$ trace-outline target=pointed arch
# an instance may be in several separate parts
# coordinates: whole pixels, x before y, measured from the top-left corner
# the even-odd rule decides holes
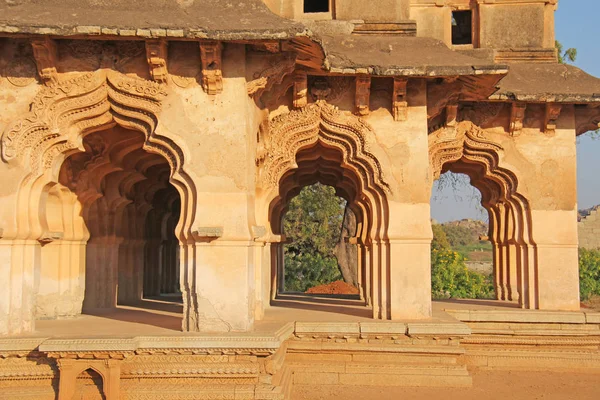
[[[389,225],[388,196],[392,195],[392,189],[386,180],[380,162],[370,149],[369,143],[375,136],[372,128],[362,119],[350,113],[343,112],[324,101],[319,101],[275,118],[267,126],[261,125],[256,161],[258,169],[257,182],[257,217],[268,229],[264,239],[271,244],[269,267],[271,271],[262,275],[272,277],[270,294],[264,293],[259,301],[266,305],[280,293],[281,281],[275,278],[283,276],[282,218],[292,197],[299,193],[301,188],[318,182],[335,187],[337,195],[345,198],[350,208],[356,213],[359,227],[356,238],[360,253],[362,277],[361,286],[366,304],[372,307],[373,317],[377,319],[389,319],[391,314],[389,300],[390,285],[388,279],[390,266],[387,230]]]
[[[53,240],[61,240],[60,235],[50,232],[45,219],[46,210],[43,206],[50,190],[58,184],[62,166],[65,160],[77,153],[89,151],[84,145],[84,139],[90,134],[119,126],[143,134],[141,150],[159,155],[169,167],[169,181],[181,195],[182,208],[175,232],[181,246],[191,246],[193,239],[191,228],[195,214],[195,187],[192,179],[186,171],[184,164],[184,151],[175,141],[157,132],[162,104],[167,95],[164,85],[142,79],[130,77],[109,68],[102,68],[94,72],[86,73],[42,87],[32,103],[29,113],[8,125],[0,140],[0,154],[3,162],[15,165],[25,171],[25,175],[19,186],[16,203],[16,228],[4,232],[4,239],[12,241],[11,262],[13,268],[23,271],[23,285],[10,286],[12,290],[28,293],[16,295],[22,300],[22,323],[14,331],[32,330],[35,308],[35,290],[30,290],[26,285],[35,285],[35,278],[41,269],[40,245]],[[137,183],[136,176],[130,176],[127,181],[119,181],[126,175],[110,170],[106,156],[119,158],[119,154],[106,155],[107,149],[96,149],[98,154],[90,162],[90,168],[97,168],[103,177],[111,177],[111,192],[123,198],[106,209],[112,212],[123,213],[132,195],[127,192]],[[84,179],[89,180],[89,190],[84,192],[79,200],[89,204],[95,204],[99,194],[92,188],[99,185],[96,181],[99,177],[90,175]],[[183,249],[181,265],[186,269],[194,262],[186,259],[191,253]],[[85,231],[78,240],[85,247],[90,233]],[[122,157],[128,152],[127,143],[123,143]],[[185,328],[187,318],[192,318],[186,310],[184,321]],[[188,293],[187,281],[181,291]],[[80,211],[82,215],[90,212],[89,208]]]
[[[269,125],[268,134],[263,136],[263,150],[257,161],[261,170],[261,176],[264,182],[276,186],[285,172],[297,167],[295,159],[297,152],[318,142],[328,147],[334,147],[341,151],[343,156],[343,162],[359,174],[363,181],[365,186],[386,192],[390,192],[390,187],[384,178],[381,166],[378,160],[368,149],[367,138],[372,135],[372,129],[364,120],[351,114],[346,114],[324,101],[318,101],[303,108],[275,118]]]
[[[517,175],[509,169],[501,166],[500,160],[504,149],[501,145],[487,138],[481,128],[469,121],[463,121],[452,127],[443,128],[429,134],[429,146],[430,168],[435,181],[443,173],[450,170],[470,176],[471,182],[482,194],[482,204],[488,211],[490,218],[490,239],[494,248],[494,262],[496,295],[499,300],[511,300],[518,301],[522,308],[538,308],[537,279],[537,249],[531,233],[531,212],[527,198],[519,192],[519,184]]]

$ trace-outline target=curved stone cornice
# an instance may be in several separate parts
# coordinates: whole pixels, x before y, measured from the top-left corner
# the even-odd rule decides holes
[[[351,114],[343,113],[335,107],[323,101],[319,101],[303,108],[275,118],[270,122],[267,134],[261,137],[257,154],[257,164],[262,167],[261,179],[271,185],[276,186],[287,171],[297,168],[296,155],[300,150],[319,142],[328,147],[333,147],[341,151],[344,164],[349,165],[359,174],[365,187],[374,187],[389,193],[390,187],[385,181],[381,166],[377,159],[367,148],[366,136],[373,135],[372,129],[364,120]]]
[[[167,94],[159,84],[145,80],[132,78],[111,70],[100,70],[95,72],[83,74],[48,87],[43,87],[32,103],[31,110],[25,117],[10,124],[2,135],[2,159],[6,162],[17,161],[29,165],[31,173],[52,167],[55,156],[81,147],[81,135],[97,130],[115,123],[144,133],[148,138],[156,128],[162,100]]]

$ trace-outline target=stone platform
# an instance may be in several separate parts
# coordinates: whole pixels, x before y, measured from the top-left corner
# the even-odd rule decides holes
[[[432,386],[463,387],[471,385],[471,370],[476,369],[513,369],[600,372],[600,313],[525,311],[500,302],[452,301],[435,303],[433,319],[417,321],[375,321],[367,318],[368,310],[353,299],[332,299],[289,295],[272,306],[251,333],[194,334],[177,331],[181,306],[176,300],[149,300],[134,306],[122,306],[110,312],[100,312],[66,320],[38,321],[36,333],[26,336],[0,338],[0,399],[60,399],[84,398],[127,399],[288,399],[293,385],[321,387],[348,386]]]

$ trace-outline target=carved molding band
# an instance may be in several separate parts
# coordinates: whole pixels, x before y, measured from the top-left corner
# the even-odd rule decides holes
[[[498,152],[503,151],[503,147],[486,138],[483,130],[469,121],[455,123],[454,128],[441,129],[429,135],[429,149],[430,163],[434,178],[438,180],[443,170],[444,164],[451,162],[457,161],[464,157],[476,157],[485,159],[489,159],[489,168],[494,169],[497,162]]]
[[[344,114],[335,107],[323,101],[318,101],[298,110],[293,111],[288,114],[276,118],[270,123],[268,136],[263,138],[263,153],[258,155],[257,164],[262,166],[262,179],[275,187],[286,172],[297,167],[295,158],[298,151],[320,141],[328,145],[339,149],[343,154],[343,163],[355,166],[366,186],[374,186],[389,192],[389,186],[385,181],[381,167],[376,157],[368,151],[366,144],[366,137],[372,134],[372,128],[362,119],[350,114]]]
[[[69,134],[73,131],[84,133],[115,123],[129,128],[139,130],[148,136],[153,132],[157,124],[157,115],[160,111],[161,101],[166,94],[161,86],[153,82],[131,78],[112,70],[100,70],[93,73],[87,73],[75,78],[42,89],[33,102],[30,113],[9,125],[1,137],[2,149],[1,153],[3,161],[9,162],[13,160],[25,163],[29,160],[31,171],[34,172],[51,166],[56,155],[78,148],[77,138]],[[171,155],[168,159],[170,163],[176,162]]]

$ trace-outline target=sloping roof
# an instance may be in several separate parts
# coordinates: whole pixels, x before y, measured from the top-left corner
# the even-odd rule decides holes
[[[226,40],[247,39],[283,39],[291,37],[304,30],[302,25],[275,15],[266,6],[261,0],[241,0],[235,1],[213,0],[0,0],[0,32],[34,34],[49,34],[59,36],[88,35],[109,32],[126,36],[148,36],[147,30],[154,30],[152,36],[167,36],[167,29],[172,31],[169,36]],[[132,35],[128,32],[132,30],[138,33]]]
[[[418,37],[359,35],[320,35],[320,41],[325,51],[326,57],[333,72],[349,69],[367,69],[371,74],[378,75],[438,76],[494,74],[505,74],[507,69],[506,65],[500,65],[480,59],[467,56],[451,50],[441,41],[431,38]]]
[[[510,65],[508,75],[500,81],[498,91],[489,98],[496,100],[507,100],[578,103],[600,102],[600,79],[586,73],[580,69],[573,66],[561,64],[546,64],[516,63]]]

